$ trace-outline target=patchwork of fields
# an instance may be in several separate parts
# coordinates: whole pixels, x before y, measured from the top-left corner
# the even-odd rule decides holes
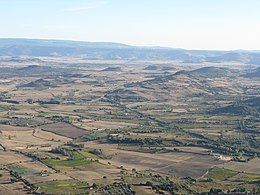
[[[5,67],[4,62],[0,62],[1,73],[0,78],[0,194],[101,194],[203,194],[216,192],[230,194],[260,193],[260,141],[260,98],[259,94],[260,86],[259,78],[249,78],[242,76],[252,70],[245,69],[244,64],[234,64],[235,71],[229,69],[227,64],[217,64],[223,68],[205,68],[206,64],[198,64],[190,65],[175,61],[148,61],[112,61],[52,58],[42,58],[40,64],[32,65],[34,61],[30,58],[18,62],[10,69]],[[165,68],[150,69],[149,64]]]

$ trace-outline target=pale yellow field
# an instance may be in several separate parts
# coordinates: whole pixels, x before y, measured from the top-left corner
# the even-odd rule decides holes
[[[149,170],[165,174],[173,173],[180,176],[188,176],[199,177],[204,174],[207,170],[215,165],[224,163],[221,161],[216,161],[215,157],[204,153],[200,154],[182,152],[160,153],[144,153],[117,149],[117,145],[111,144],[104,144],[96,142],[88,142],[86,146],[90,148],[96,148],[101,149],[103,153],[107,158],[107,160],[103,159],[99,162],[106,164],[111,163],[113,166],[120,167],[122,166],[127,169],[130,170],[134,168],[141,171]],[[201,148],[199,151],[201,152]]]
[[[245,163],[243,162],[239,162],[231,161],[222,165],[219,165],[219,167],[225,167],[223,168],[228,169],[241,172],[253,174],[260,174],[260,158],[256,158],[252,160],[249,160],[251,161]]]
[[[0,136],[0,140],[2,145],[6,147],[7,150],[12,150],[10,149],[17,150],[49,150],[53,147],[56,147],[65,143],[71,140],[71,139],[66,137],[60,136],[50,132],[46,132],[38,129],[24,128],[22,129],[24,130],[16,130],[12,129],[11,131],[9,130],[2,130]],[[6,128],[10,128],[12,127],[8,127]]]
[[[26,162],[31,161],[31,158],[25,156],[21,154],[15,153],[17,152],[8,151],[4,151],[0,150],[0,165],[5,165],[15,163]]]
[[[71,179],[71,177],[63,173],[53,173],[49,174],[45,176],[43,176],[39,174],[32,175],[26,176],[26,179],[30,182],[34,184],[45,182],[56,180],[66,180]]]
[[[95,169],[86,171],[78,171],[76,170],[68,172],[67,175],[71,176],[71,177],[81,181],[83,181],[91,183],[96,183],[94,182],[100,183],[101,181],[99,180],[103,180],[103,176],[106,176],[107,180],[109,180],[109,183],[112,183],[120,179],[120,169],[106,168],[99,168]]]

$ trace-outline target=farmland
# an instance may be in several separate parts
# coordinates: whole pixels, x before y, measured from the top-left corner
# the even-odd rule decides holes
[[[226,63],[190,64],[179,61],[103,60],[91,60],[80,58],[39,57],[39,62],[29,58],[6,62],[9,57],[1,57],[0,64],[1,73],[0,80],[0,194],[73,194],[190,194],[221,193],[234,194],[259,193],[260,171],[260,130],[260,85],[259,78],[250,78],[242,76],[254,70],[248,70],[243,63],[232,64],[232,70]]]

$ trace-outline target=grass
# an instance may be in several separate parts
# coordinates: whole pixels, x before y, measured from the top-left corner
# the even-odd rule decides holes
[[[39,116],[44,117],[48,117],[46,118],[50,117],[48,118],[53,117],[57,117],[55,116],[60,117],[61,115],[62,114],[51,113],[45,112],[43,112],[39,114]]]
[[[56,160],[48,159],[43,161],[45,162],[45,163],[52,166],[57,167],[73,167],[86,166],[91,164],[93,162],[91,161],[82,159],[68,160]]]
[[[238,180],[249,182],[255,182],[260,181],[260,175],[257,175],[247,174],[243,176]]]
[[[92,159],[98,159],[99,157],[94,154],[91,153],[87,151],[76,151],[78,152],[73,152],[72,157],[73,159],[77,160],[89,158]]]
[[[197,182],[193,184],[190,187],[191,190],[198,192],[208,192],[211,188],[222,189],[223,189],[223,186],[220,186],[222,185],[214,182]]]
[[[39,184],[41,190],[47,193],[56,194],[88,194],[89,188],[90,187],[86,184],[75,180],[57,180],[59,181],[54,181],[46,182]]]
[[[20,165],[14,164],[10,165],[7,167],[13,171],[17,172],[18,175],[28,175],[39,174],[40,172],[35,170],[24,167]]]
[[[46,152],[41,152],[34,154],[34,156],[40,159],[55,159],[60,157],[62,155],[54,154],[56,153]]]
[[[96,140],[103,139],[107,138],[107,137],[109,134],[109,132],[103,132],[105,131],[101,132],[97,132],[83,136],[83,139],[86,140]]]
[[[86,158],[98,159],[99,157],[98,156],[87,151],[81,151],[80,154],[82,155]]]
[[[38,107],[37,105],[32,104],[28,105],[26,104],[24,105],[17,105],[13,107],[13,109],[18,110],[26,109],[30,109]]]
[[[230,170],[217,167],[214,167],[214,168],[210,170],[208,174],[207,173],[206,177],[214,180],[225,180],[236,175],[237,173],[238,175],[238,172]]]
[[[142,177],[124,177],[125,181],[128,183],[135,184],[146,183],[148,181],[152,182],[151,181],[151,179],[150,178]]]

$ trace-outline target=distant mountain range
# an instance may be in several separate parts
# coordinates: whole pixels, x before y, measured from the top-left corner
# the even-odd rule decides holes
[[[212,62],[216,63],[227,62],[239,62],[249,64],[260,65],[260,51],[247,51],[243,50],[227,51],[196,50],[189,50],[169,48],[159,47],[139,47],[116,43],[104,42],[87,42],[75,41],[53,40],[29,39],[0,39],[0,56],[11,56],[15,57],[20,56],[26,56],[37,57],[41,56],[64,57],[64,56],[71,57],[81,57],[87,59],[94,59],[113,60],[118,59],[137,60],[135,59],[144,60],[180,60],[184,62],[191,63]]]

